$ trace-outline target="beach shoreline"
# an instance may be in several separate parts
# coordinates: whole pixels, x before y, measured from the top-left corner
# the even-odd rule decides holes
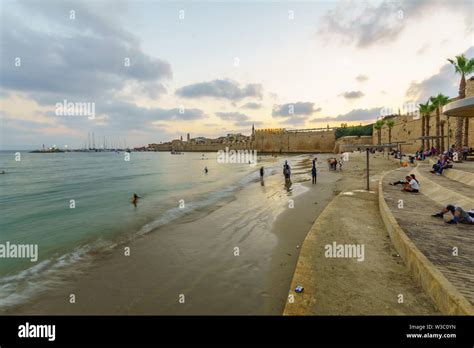
[[[296,245],[303,240],[316,216],[315,215],[334,196],[327,182],[334,182],[335,176],[331,173],[326,184],[324,168],[320,176],[320,185],[315,185],[318,190],[328,189],[326,193],[319,191],[320,201],[312,206],[308,203],[313,200],[311,184],[307,181],[310,168],[309,155],[288,157],[293,161],[305,163],[294,165],[294,180],[293,191],[286,192],[280,172],[265,178],[265,187],[256,181],[237,191],[233,197],[222,201],[208,209],[199,210],[170,224],[159,227],[157,231],[141,237],[127,245],[121,245],[87,269],[61,284],[61,288],[42,293],[30,302],[7,311],[7,314],[244,314],[281,314],[297,258]],[[287,197],[294,198],[295,209],[287,209]],[[124,256],[124,247],[130,247],[130,256]],[[177,302],[181,293],[186,299],[184,304]],[[77,301],[72,305],[69,300],[72,293]],[[234,256],[236,246],[240,251],[240,255]],[[319,165],[326,165],[321,161]]]

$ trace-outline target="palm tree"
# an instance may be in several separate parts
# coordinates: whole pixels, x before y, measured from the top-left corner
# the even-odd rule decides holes
[[[391,143],[392,135],[391,133],[393,126],[394,128],[395,122],[393,119],[390,119],[385,122],[386,126],[387,124],[388,130],[388,134],[389,138],[388,142]]]
[[[432,104],[436,111],[436,147],[439,152],[441,152],[445,149],[441,149],[440,136],[440,126],[441,128],[440,119],[440,108],[448,103],[449,98],[443,94],[439,93],[438,95],[434,97],[430,97],[430,100]]]
[[[443,153],[445,150],[444,134],[445,135],[444,129],[446,122],[446,120],[442,120],[440,121],[441,129],[441,148],[440,152]]]
[[[447,59],[455,68],[455,72],[461,74],[461,79],[459,87],[459,99],[464,99],[465,97],[466,81],[465,76],[474,72],[474,59],[467,59],[464,55],[460,55],[455,57],[455,59]],[[462,146],[462,141],[463,125],[464,117],[457,117],[456,129],[455,134],[455,145],[458,147]],[[468,133],[466,131],[465,136],[465,143],[467,144],[468,137]],[[465,126],[468,130],[469,125]]]
[[[378,140],[378,145],[382,144],[381,143],[381,132],[383,125],[384,127],[385,121],[383,120],[377,120],[374,125],[373,127],[377,130]]]
[[[429,112],[429,101],[425,104],[419,104],[418,107],[421,117],[422,121],[421,128],[422,126],[421,132],[421,136],[423,137],[428,134],[426,134],[427,129],[426,125],[426,121],[427,115]],[[423,139],[422,141],[422,145],[423,149],[427,149],[425,148],[429,147],[424,145],[429,143]]]
[[[469,117],[465,117],[464,124],[464,144],[467,145],[468,145],[469,137],[469,123],[470,119]]]

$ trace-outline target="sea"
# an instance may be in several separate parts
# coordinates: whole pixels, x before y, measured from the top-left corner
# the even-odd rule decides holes
[[[81,264],[124,242],[155,231],[161,226],[200,209],[205,209],[224,199],[232,196],[236,191],[254,181],[259,181],[259,168],[264,164],[266,175],[280,173],[281,161],[270,157],[259,162],[258,166],[246,163],[217,163],[217,153],[197,153],[171,154],[167,152],[90,152],[30,153],[26,151],[2,151],[0,155],[0,177],[0,244],[38,245],[38,260],[34,263],[28,258],[0,258],[0,312],[28,300],[34,294],[45,288],[59,284],[66,270],[80,269]],[[131,201],[133,194],[137,194],[140,198],[136,207]]]

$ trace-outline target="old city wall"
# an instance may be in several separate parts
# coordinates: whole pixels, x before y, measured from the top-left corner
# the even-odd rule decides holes
[[[273,133],[269,133],[261,131],[257,131],[255,137],[255,147],[258,152],[271,153],[300,153],[323,152],[332,152],[335,144],[335,133],[332,129],[328,131],[289,132]]]
[[[354,149],[351,145],[371,145],[373,140],[372,141],[372,136],[345,136],[336,140],[336,141],[333,153],[342,153],[348,151],[354,151]]]
[[[402,150],[408,152],[415,152],[420,148],[422,144],[421,140],[416,139],[421,136],[421,129],[422,123],[421,119],[409,119],[405,118],[399,119],[397,118],[391,132],[392,134],[391,141],[393,142],[404,141],[412,145],[403,145]],[[456,124],[456,118],[452,117],[449,120],[449,127],[450,131],[449,144],[453,144],[455,139],[454,139]],[[430,118],[430,136],[436,136],[436,115],[432,114]],[[388,127],[386,126],[382,127],[381,143],[389,143],[389,134]],[[470,123],[469,134],[469,146],[474,147],[474,127],[471,125],[474,123],[471,119]],[[444,121],[444,135],[448,135],[448,118],[445,116],[441,116],[440,120]],[[373,134],[373,144],[377,144],[378,142],[377,130],[374,129]],[[448,140],[449,139],[445,138],[445,149],[447,148]]]

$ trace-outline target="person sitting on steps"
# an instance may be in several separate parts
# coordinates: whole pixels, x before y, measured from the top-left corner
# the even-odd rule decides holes
[[[418,193],[419,191],[419,183],[418,181],[413,174],[411,176],[407,176],[406,178],[407,182],[405,183],[403,188],[401,191],[413,193]]]
[[[445,207],[439,212],[435,214],[431,215],[434,217],[441,218],[448,212],[452,212],[453,218],[445,223],[449,224],[455,224],[459,223],[470,224],[474,224],[474,209],[471,209],[471,210],[467,212],[460,207],[455,207],[454,205],[450,204]]]

